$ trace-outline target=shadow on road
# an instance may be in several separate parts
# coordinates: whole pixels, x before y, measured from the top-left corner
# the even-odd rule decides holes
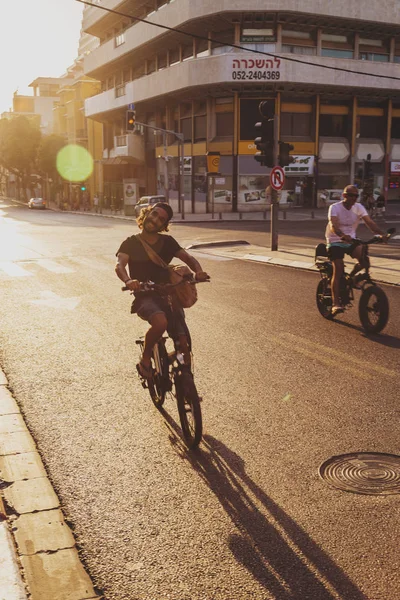
[[[281,508],[247,475],[243,460],[221,442],[209,435],[205,435],[200,448],[195,451],[189,452],[182,441],[180,428],[170,415],[162,408],[162,413],[169,429],[171,442],[181,457],[189,462],[216,497],[237,528],[237,533],[231,535],[228,542],[231,551],[238,563],[243,565],[270,595],[280,600],[335,600],[339,597],[348,600],[369,600],[333,560],[320,548],[298,524]]]

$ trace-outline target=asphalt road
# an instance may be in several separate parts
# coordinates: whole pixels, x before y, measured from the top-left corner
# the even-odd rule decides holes
[[[213,282],[199,286],[199,302],[187,312],[194,343],[196,384],[203,397],[204,440],[198,452],[189,454],[182,443],[176,407],[168,401],[165,416],[158,413],[135,376],[136,348],[133,339],[145,331],[145,325],[129,314],[130,297],[122,293],[114,271],[114,254],[122,240],[136,230],[131,223],[87,216],[39,212],[0,204],[0,299],[1,305],[0,360],[76,536],[88,571],[107,600],[400,600],[398,536],[400,517],[398,494],[384,497],[346,493],[331,487],[319,477],[319,466],[332,456],[361,451],[400,454],[398,430],[399,410],[400,290],[386,285],[392,316],[384,335],[367,338],[361,330],[355,307],[338,322],[323,321],[315,308],[316,273],[213,257],[201,259]],[[177,225],[172,233],[184,244],[221,236],[221,227]],[[251,242],[263,233],[240,230],[240,237]],[[238,234],[224,225],[227,237]]]

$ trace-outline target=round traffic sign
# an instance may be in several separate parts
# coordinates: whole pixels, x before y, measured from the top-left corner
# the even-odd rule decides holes
[[[273,189],[277,191],[281,190],[282,189],[284,185],[285,177],[283,168],[279,166],[275,166],[271,171],[270,178],[270,183]]]

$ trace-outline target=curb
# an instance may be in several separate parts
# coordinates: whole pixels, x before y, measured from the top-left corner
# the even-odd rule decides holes
[[[61,600],[67,598],[71,600],[92,600],[100,598],[94,588],[90,578],[80,560],[72,532],[65,521],[59,501],[48,478],[34,441],[26,426],[18,406],[9,389],[6,377],[0,368],[0,481],[1,485],[0,507],[0,600],[26,600],[28,591],[30,600]],[[5,503],[12,515],[8,518]]]

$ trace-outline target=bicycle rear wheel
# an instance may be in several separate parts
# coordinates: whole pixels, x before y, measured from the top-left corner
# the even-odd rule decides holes
[[[202,416],[201,412],[200,401],[194,381],[192,373],[188,370],[183,370],[176,378],[175,384],[178,410],[184,439],[188,447],[192,449],[198,446],[202,437]]]
[[[167,391],[170,389],[169,370],[169,366],[168,357],[164,343],[158,343],[159,364],[159,368],[157,368],[156,360],[153,352],[151,361],[152,365],[152,376],[147,382],[150,395],[154,404],[157,408],[161,408],[163,406],[166,396]]]
[[[359,317],[364,330],[368,333],[379,333],[387,324],[389,316],[389,304],[388,299],[384,291],[378,286],[374,285],[365,288],[360,298],[359,307]]]

